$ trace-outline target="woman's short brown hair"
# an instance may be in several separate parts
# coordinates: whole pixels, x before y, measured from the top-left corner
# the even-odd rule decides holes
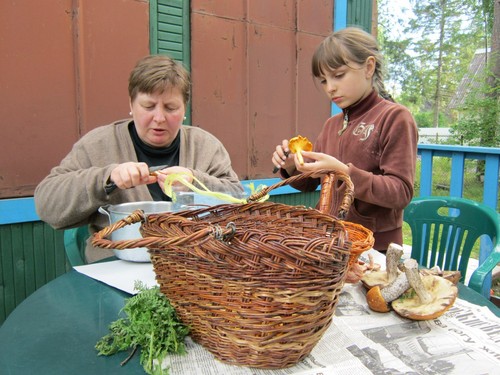
[[[132,102],[140,92],[148,94],[157,93],[162,93],[166,90],[177,88],[182,92],[184,103],[186,104],[190,101],[191,87],[190,74],[181,63],[176,61],[168,56],[164,55],[150,55],[140,59],[130,74],[128,88],[130,98]]]

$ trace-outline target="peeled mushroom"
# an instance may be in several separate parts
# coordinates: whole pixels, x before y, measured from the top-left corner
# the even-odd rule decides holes
[[[413,259],[407,259],[404,263],[405,274],[411,287],[410,289],[392,302],[392,308],[401,316],[414,320],[427,320],[434,319],[440,316],[445,312],[453,305],[458,293],[457,287],[450,281],[442,277],[431,275],[421,275],[418,269],[418,263]]]
[[[299,135],[295,137],[294,137],[289,140],[289,142],[288,146],[291,152],[297,155],[300,165],[304,165],[303,155],[302,157],[301,151],[312,151],[313,147],[312,143],[306,138]]]
[[[372,310],[379,312],[390,312],[390,303],[395,300],[405,292],[410,286],[407,277],[404,273],[400,273],[391,283],[387,285],[382,287],[378,285],[374,286],[367,292],[366,297],[368,305]]]

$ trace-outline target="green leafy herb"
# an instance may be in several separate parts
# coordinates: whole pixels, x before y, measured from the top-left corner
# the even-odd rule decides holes
[[[126,318],[121,318],[113,322],[109,327],[110,333],[99,340],[95,347],[100,355],[112,355],[118,352],[132,349],[131,355],[121,365],[126,364],[138,348],[141,348],[140,362],[147,374],[168,374],[168,368],[165,372],[161,368],[161,363],[168,353],[184,354],[186,351],[184,341],[189,332],[189,328],[181,323],[178,319],[174,309],[167,298],[160,292],[159,287],[147,288],[142,282],[136,281],[133,287],[140,292],[128,299],[122,311],[126,314]]]
[[[412,299],[413,298],[416,296],[416,293],[414,289],[412,288],[410,288],[399,297],[400,300]]]

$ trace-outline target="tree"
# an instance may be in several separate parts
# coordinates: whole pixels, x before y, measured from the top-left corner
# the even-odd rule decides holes
[[[500,113],[499,105],[500,99],[500,18],[500,0],[485,0],[485,18],[488,14],[488,3],[493,3],[493,20],[491,30],[491,57],[490,59],[491,73],[486,81],[490,89],[487,96],[493,101],[492,111],[492,125],[490,133],[491,137],[496,141],[493,142],[495,146],[500,146],[500,131],[498,128]]]
[[[388,79],[400,92],[392,93],[396,100],[407,106],[415,114],[418,126],[446,126],[452,119],[448,110],[448,104],[467,69],[476,49],[484,47],[484,41],[490,27],[485,27],[484,15],[490,13],[488,3],[499,0],[410,0],[410,9],[406,10],[404,16],[395,20],[393,9],[395,3],[387,0],[379,0],[379,40],[388,64]],[[403,29],[403,33],[394,33],[395,28]]]
[[[483,0],[483,22],[486,32],[484,38],[484,44],[486,50],[491,39],[491,45],[490,52],[484,55],[487,60],[485,64],[485,70],[482,76],[477,78],[481,80],[482,84],[476,89],[469,92],[466,100],[464,106],[460,109],[463,114],[460,119],[453,128],[453,132],[459,137],[466,140],[468,144],[489,147],[500,147],[500,131],[498,127],[499,122],[500,76],[500,0]]]
[[[439,114],[446,108],[449,101],[468,66],[470,59],[478,45],[478,36],[483,30],[476,24],[478,6],[474,0],[412,0],[413,10],[416,17],[410,21],[406,33],[419,31],[421,38],[413,41],[412,47],[417,60],[422,68],[422,81],[425,86],[423,94],[428,98],[432,107],[433,117],[433,126],[439,127]]]

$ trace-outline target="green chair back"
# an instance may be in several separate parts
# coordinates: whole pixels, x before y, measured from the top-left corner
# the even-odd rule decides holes
[[[483,285],[488,275],[500,260],[500,224],[499,215],[492,209],[484,205],[464,198],[431,196],[433,197],[421,197],[413,199],[404,211],[404,221],[410,225],[412,236],[412,248],[411,257],[416,260],[423,267],[430,268],[437,265],[443,270],[460,270],[462,275],[461,282],[464,281],[472,249],[477,241],[485,235],[492,241],[493,249],[490,254],[485,254],[487,262],[480,264],[478,269],[473,274],[468,286],[483,294]]]
[[[66,254],[70,263],[72,267],[86,264],[85,255],[86,241],[89,236],[88,226],[87,225],[74,228],[68,229],[64,231],[64,243]]]

